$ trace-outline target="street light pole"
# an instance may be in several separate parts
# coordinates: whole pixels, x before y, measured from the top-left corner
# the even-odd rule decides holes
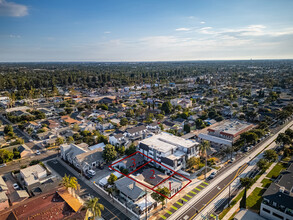
[[[148,219],[148,215],[147,217],[148,212],[147,199],[147,191],[145,188],[146,197],[145,195],[145,199],[146,213],[146,220]]]
[[[229,192],[228,205],[230,208],[230,204],[231,192],[231,188],[230,190],[231,186],[231,182],[229,185]]]

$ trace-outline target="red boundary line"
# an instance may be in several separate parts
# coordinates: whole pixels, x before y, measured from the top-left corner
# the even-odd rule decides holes
[[[153,189],[164,182],[176,174],[173,174],[167,178],[164,179],[152,188]]]
[[[140,169],[146,165],[153,161],[154,160],[151,160],[146,163],[142,165],[135,170],[128,174],[127,176],[128,176],[133,173]]]
[[[118,161],[113,164],[109,165],[108,167],[125,176],[140,184],[149,189],[159,194],[168,199],[171,199],[181,191],[188,185],[192,182],[191,180],[184,176],[171,169],[155,160],[154,159],[147,156],[139,151],[137,151],[132,154]],[[154,161],[155,162],[166,168],[174,173],[172,176],[174,176],[176,174],[184,178],[189,181],[189,182],[176,193],[171,197],[168,197],[144,184],[127,175],[126,175],[118,170],[117,170],[112,166],[122,161],[123,160],[128,158],[138,153],[142,155],[142,156],[146,157],[151,160],[150,162]],[[168,179],[167,177],[166,179]]]

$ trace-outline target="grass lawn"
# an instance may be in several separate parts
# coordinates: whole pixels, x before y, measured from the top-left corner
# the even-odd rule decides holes
[[[224,217],[235,204],[243,197],[244,191],[245,190],[242,190],[237,197],[233,200],[232,201],[230,204],[230,207],[227,208],[222,211],[219,216],[220,219],[223,219]]]
[[[262,196],[266,189],[261,189],[263,188],[256,187],[253,192],[249,195],[246,202],[247,204],[247,208],[251,208],[250,209],[258,211],[260,209],[260,205],[262,200]]]
[[[266,188],[270,187],[269,186],[272,182],[272,180],[265,178],[260,182],[262,183],[262,187]]]
[[[266,177],[269,178],[277,178],[281,171],[286,168],[284,163],[280,163],[276,164],[274,168],[270,171]]]

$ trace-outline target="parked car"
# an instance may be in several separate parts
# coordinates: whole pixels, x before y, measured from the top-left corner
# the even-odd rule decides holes
[[[17,190],[19,189],[19,187],[17,183],[14,183],[13,186],[14,189]]]
[[[38,149],[36,152],[36,155],[40,155],[41,153]]]
[[[1,164],[0,163],[0,168],[3,167],[7,166],[6,165],[5,163]]]
[[[216,171],[214,172],[212,172],[209,177],[209,179],[213,179],[216,175]]]
[[[93,170],[88,170],[87,173],[93,176],[97,173]]]
[[[84,173],[84,176],[87,178],[85,179],[89,179],[88,180],[92,178],[93,176],[87,173]]]

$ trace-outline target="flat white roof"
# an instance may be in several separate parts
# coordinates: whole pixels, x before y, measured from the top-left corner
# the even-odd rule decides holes
[[[228,120],[230,121],[225,121],[225,122],[219,125],[212,128],[210,129],[218,132],[224,132],[228,134],[234,135],[243,130],[253,125],[254,124],[239,121],[237,120]]]
[[[232,146],[232,141],[225,139],[210,135],[202,133],[198,135],[199,138],[210,141],[211,142],[212,142],[225,145],[230,146]]]
[[[187,140],[183,138],[176,136],[166,132],[161,132],[161,133],[145,139],[141,141],[141,143],[145,144],[152,148],[154,148],[159,151],[162,152],[167,152],[171,150],[171,149],[175,149],[180,146],[185,148],[189,148],[199,144],[198,142],[190,140]]]

